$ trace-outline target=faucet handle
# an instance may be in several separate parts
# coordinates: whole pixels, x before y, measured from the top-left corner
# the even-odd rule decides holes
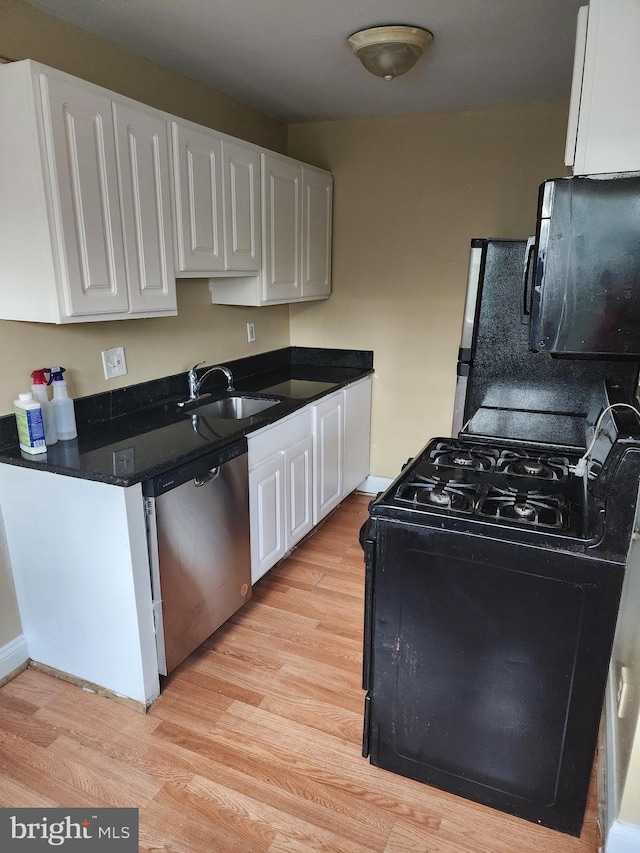
[[[205,363],[204,361],[196,363],[190,370],[189,373],[195,373],[195,372],[197,368]]]

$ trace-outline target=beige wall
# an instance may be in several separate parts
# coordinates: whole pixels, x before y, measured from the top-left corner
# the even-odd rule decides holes
[[[563,159],[567,111],[565,102],[509,105],[470,111],[292,125],[289,129],[289,155],[332,170],[334,177],[333,295],[327,302],[290,306],[291,344],[362,348],[376,351],[372,435],[372,475],[394,476],[408,456],[416,453],[431,436],[450,434],[457,354],[466,281],[469,240],[474,237],[526,238],[534,228],[538,185],[543,178],[565,174]]]
[[[69,388],[73,396],[87,395],[185,370],[197,361],[215,362],[289,345],[288,306],[259,309],[211,306],[206,282],[199,280],[178,282],[178,318],[105,322],[67,327],[0,321],[0,414],[12,412],[12,401],[20,390],[29,390],[29,371],[44,364],[60,363],[68,368]],[[15,59],[32,58],[164,110],[279,151],[286,151],[286,126],[195,82],[134,55],[17,0],[0,0],[0,55]],[[0,647],[21,632],[14,597],[0,547]],[[110,346],[125,346],[128,376],[108,382],[103,378],[100,351]],[[246,344],[246,322],[256,322],[256,344]]]

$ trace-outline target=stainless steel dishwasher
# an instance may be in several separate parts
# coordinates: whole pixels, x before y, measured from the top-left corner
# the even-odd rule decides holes
[[[250,535],[249,520],[247,442],[243,439],[143,483],[159,666],[160,673],[166,675],[177,666],[251,597]]]

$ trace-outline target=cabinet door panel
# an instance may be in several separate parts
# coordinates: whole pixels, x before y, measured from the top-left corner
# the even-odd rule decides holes
[[[283,453],[278,453],[251,471],[249,477],[251,534],[252,584],[261,578],[285,553],[284,494],[285,467]]]
[[[297,164],[263,155],[262,177],[264,246],[263,287],[263,298],[265,302],[298,298],[300,294],[301,249],[301,192],[302,168]]]
[[[287,494],[286,545],[287,551],[292,547],[312,529],[313,523],[312,500],[312,436],[310,435],[287,450],[285,454],[287,469]]]
[[[640,4],[635,0],[590,0],[588,7],[588,21],[585,40],[578,43],[576,62],[580,61],[579,53],[584,45],[583,73],[575,72],[572,90],[573,109],[570,117],[569,134],[572,134],[576,114],[575,101],[579,98],[573,169],[575,175],[631,171],[640,170],[640,149],[638,145],[638,136],[640,132],[640,88],[637,83],[640,66],[640,55],[637,44],[637,36],[640,26]],[[569,160],[572,142],[568,142]]]
[[[260,270],[261,246],[259,229],[260,163],[258,151],[223,139],[224,208],[225,266],[226,270],[256,271]]]
[[[303,167],[303,246],[302,297],[330,295],[331,287],[331,225],[332,203],[332,177]]]
[[[122,208],[131,312],[177,312],[171,226],[169,176],[169,158],[166,122],[157,116],[124,104],[113,104],[121,185]]]
[[[40,81],[48,150],[52,161],[50,171],[57,223],[59,259],[66,314],[70,316],[105,313],[126,312],[128,307],[124,246],[120,213],[115,139],[114,135],[111,100],[94,92],[88,92],[69,82],[40,74]]]
[[[222,270],[224,266],[222,215],[222,140],[213,133],[202,132],[182,126],[174,122],[172,127],[174,147],[174,169],[177,227],[177,271],[203,273]]]
[[[350,386],[344,390],[345,401],[344,422],[344,458],[343,481],[343,496],[350,494],[369,476],[370,458],[371,385],[372,380],[368,379]]]
[[[340,503],[342,496],[343,434],[343,396],[341,391],[315,406],[314,417],[314,451],[313,455],[314,471],[314,525],[318,522]]]

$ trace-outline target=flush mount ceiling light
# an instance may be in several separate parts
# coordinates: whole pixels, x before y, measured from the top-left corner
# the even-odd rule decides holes
[[[391,25],[366,29],[357,32],[348,38],[347,42],[355,54],[369,72],[386,80],[390,80],[405,73],[413,67],[433,38],[433,34],[428,30],[422,28],[402,25]]]

